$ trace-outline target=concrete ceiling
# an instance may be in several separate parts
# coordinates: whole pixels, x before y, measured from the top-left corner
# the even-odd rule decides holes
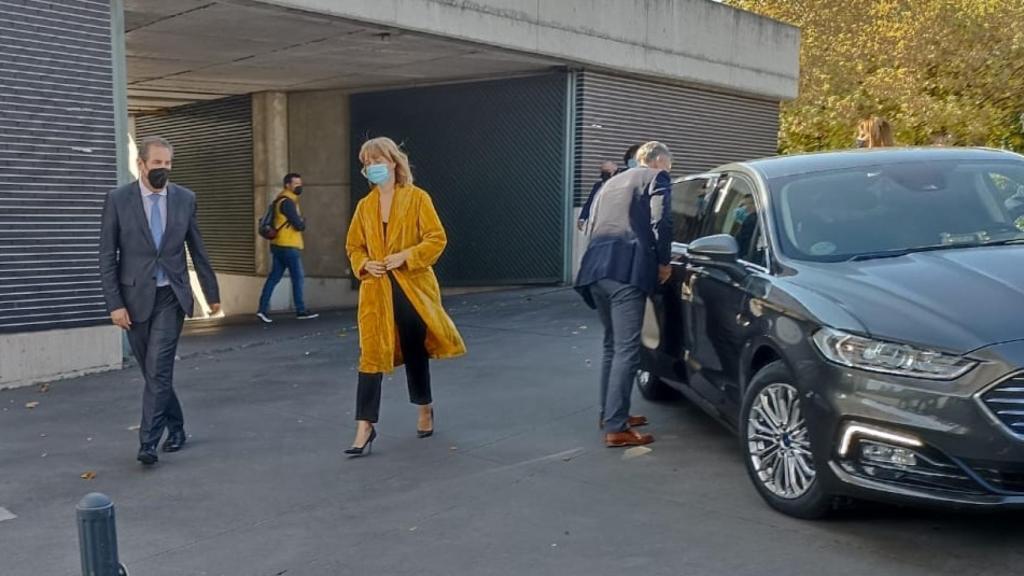
[[[191,102],[254,92],[335,89],[360,89],[421,84],[514,74],[547,69],[563,62],[394,29],[376,27],[342,19],[274,7],[249,0],[125,0],[125,21],[129,109],[134,112],[155,110]]]

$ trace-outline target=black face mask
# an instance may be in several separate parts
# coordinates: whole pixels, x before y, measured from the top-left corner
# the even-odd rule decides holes
[[[147,180],[153,190],[162,190],[167,184],[169,177],[169,170],[165,168],[160,168],[156,169],[153,169],[148,172]]]
[[[610,172],[602,171],[601,174],[601,179],[602,181],[606,181],[612,177],[612,173]]]
[[[301,185],[294,188],[293,191],[296,195],[301,195],[303,192],[303,185],[302,187]]]

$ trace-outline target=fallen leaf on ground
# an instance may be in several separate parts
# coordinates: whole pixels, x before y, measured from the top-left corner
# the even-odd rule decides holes
[[[40,403],[37,401],[34,401],[26,403],[25,407],[28,409],[33,409],[39,406]]]
[[[652,449],[647,447],[641,446],[637,446],[628,449],[625,451],[622,457],[623,460],[628,460],[640,457],[649,453],[653,451]]]
[[[84,480],[92,480],[96,478],[97,476],[96,472],[90,471],[89,471],[82,474],[81,474],[80,478]]]

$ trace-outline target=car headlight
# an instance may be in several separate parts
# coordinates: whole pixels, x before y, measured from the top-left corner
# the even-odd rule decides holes
[[[928,350],[919,349],[908,345],[886,342],[857,336],[829,328],[822,328],[814,334],[813,340],[818,349],[828,360],[841,365],[864,370],[909,377],[939,380],[949,380],[957,378],[968,372],[975,366],[976,362],[961,357]]]

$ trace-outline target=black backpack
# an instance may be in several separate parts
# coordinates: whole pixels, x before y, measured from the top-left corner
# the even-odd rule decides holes
[[[287,220],[280,226],[276,227],[272,226],[279,203],[286,198],[283,196],[279,196],[271,202],[263,216],[258,220],[258,232],[260,236],[266,239],[271,240],[275,239],[278,235],[280,229],[288,223]]]

